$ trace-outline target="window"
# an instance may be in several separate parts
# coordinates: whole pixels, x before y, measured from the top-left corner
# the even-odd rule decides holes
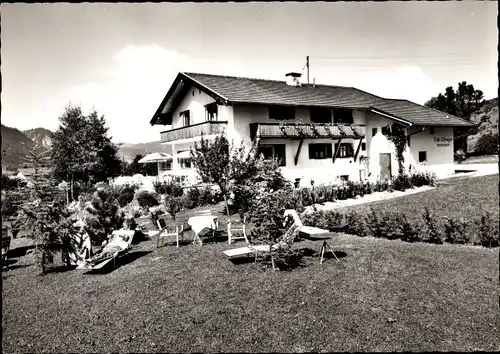
[[[190,169],[191,167],[191,160],[187,158],[180,158],[179,161],[180,168],[185,169]]]
[[[271,119],[280,120],[295,119],[295,107],[291,106],[269,106],[269,118]]]
[[[361,150],[364,151],[366,151],[366,144],[364,141],[361,146]]]
[[[327,108],[316,107],[312,107],[311,109],[310,107],[310,118],[312,123],[330,123],[332,122],[331,115],[331,109]]]
[[[309,144],[309,159],[323,159],[332,158],[332,145],[330,144]]]
[[[382,134],[386,136],[389,134],[390,130],[391,129],[387,126],[383,127],[382,128]]]
[[[183,126],[189,126],[190,124],[190,112],[189,110],[185,110],[187,111],[180,112],[180,116],[182,120]]]
[[[429,129],[429,133],[430,135],[434,135],[435,134],[435,130],[434,127],[430,127]]]
[[[419,162],[425,162],[427,159],[426,151],[419,151]]]
[[[337,156],[337,158],[346,158],[353,157],[354,155],[353,147],[352,144],[348,143],[341,143],[340,146]],[[339,144],[335,144],[335,150],[337,149],[337,145]]]
[[[208,104],[205,106],[206,112],[206,121],[217,121],[218,107],[216,102]]]
[[[372,136],[376,135],[378,131],[378,129],[376,128],[372,128]]]
[[[279,161],[279,166],[286,166],[286,159],[285,144],[276,144],[274,145],[259,145],[258,150],[258,155],[262,154],[263,155],[265,159],[278,159]]]
[[[341,181],[347,182],[348,180],[349,182],[349,175],[341,175],[340,177]]]
[[[334,119],[334,123],[351,124],[353,124],[353,121],[352,110],[346,109],[334,109],[333,113]]]

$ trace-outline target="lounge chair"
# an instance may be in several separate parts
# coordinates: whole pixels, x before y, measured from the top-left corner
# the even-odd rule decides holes
[[[77,269],[84,269],[91,270],[100,269],[112,261],[114,269],[116,266],[116,260],[129,252],[130,250],[135,232],[135,230],[114,230],[107,245],[98,253],[89,260],[84,262],[77,267]]]
[[[177,248],[179,247],[179,237],[180,235],[183,241],[184,229],[183,225],[181,225],[167,226],[165,220],[161,218],[157,220],[157,224],[159,229],[159,231],[157,235],[157,248],[161,247],[160,246],[160,239],[169,238],[173,238],[176,240]],[[163,242],[162,245],[163,247]]]

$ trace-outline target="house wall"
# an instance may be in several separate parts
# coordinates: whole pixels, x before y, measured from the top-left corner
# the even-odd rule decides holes
[[[190,123],[191,125],[205,122],[205,105],[216,101],[213,98],[197,89],[198,88],[191,87],[188,92],[180,103],[176,110],[173,112],[172,129],[183,127],[183,123],[179,115],[181,111],[190,110]],[[222,121],[224,119],[220,118],[218,119]]]
[[[453,134],[453,128],[449,127],[435,127],[434,134],[430,134],[430,130],[427,129],[410,137],[410,147],[408,153],[408,167],[411,166],[415,171],[436,173],[437,176],[443,176],[455,173],[454,172]],[[427,151],[427,162],[423,163],[418,162],[419,156],[419,151]]]

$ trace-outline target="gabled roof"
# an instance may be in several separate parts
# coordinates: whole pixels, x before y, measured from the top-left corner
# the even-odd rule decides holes
[[[172,113],[181,99],[183,98],[190,86],[194,86],[208,94],[221,104],[251,104],[330,107],[369,110],[382,113],[391,118],[410,125],[461,126],[473,126],[474,124],[463,119],[405,100],[383,98],[352,87],[324,85],[303,84],[299,87],[287,85],[285,81],[281,81],[216,75],[195,73],[179,73],[167,94],[152,119],[150,124],[170,124],[172,120]]]

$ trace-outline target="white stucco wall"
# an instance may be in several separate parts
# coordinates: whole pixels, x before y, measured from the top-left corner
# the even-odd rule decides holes
[[[180,103],[176,110],[173,112],[172,129],[178,128],[184,125],[179,115],[181,111],[190,110],[190,123],[191,125],[205,122],[205,105],[216,101],[213,98],[197,89],[198,88],[191,87],[186,95]],[[223,120],[222,118],[218,118],[218,120]]]
[[[410,147],[407,155],[408,157],[408,166],[412,166],[416,171],[436,173],[437,176],[444,176],[454,173],[453,135],[453,128],[449,127],[436,127],[434,130],[434,134],[430,134],[430,130],[426,129],[422,132],[415,134],[410,137]],[[419,151],[427,151],[427,163],[422,163],[418,162],[419,156]]]

